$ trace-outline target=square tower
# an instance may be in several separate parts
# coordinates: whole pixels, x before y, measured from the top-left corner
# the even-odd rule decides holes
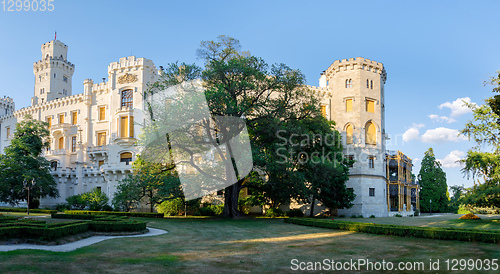
[[[75,67],[76,66],[67,60],[67,54],[68,46],[58,40],[52,40],[52,41],[42,44],[41,49],[42,55],[42,59],[34,63],[33,70],[35,77],[34,97],[32,99],[32,105],[41,104],[53,100],[72,95],[72,77]]]

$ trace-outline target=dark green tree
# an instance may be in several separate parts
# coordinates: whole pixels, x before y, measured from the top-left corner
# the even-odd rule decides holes
[[[55,198],[59,196],[57,186],[53,177],[50,173],[50,163],[42,155],[42,150],[50,145],[48,138],[49,134],[47,122],[35,120],[27,114],[21,122],[17,123],[13,138],[9,146],[4,149],[4,154],[0,156],[0,201],[15,205],[22,201],[27,199],[27,191],[22,184],[25,179],[30,184],[34,179],[36,183],[30,192],[30,206],[35,204],[31,201],[46,197],[51,197]]]
[[[425,153],[418,176],[418,180],[421,187],[420,196],[420,208],[422,212],[430,212],[431,207],[432,205],[432,212],[447,212],[448,203],[449,203],[445,171],[442,170],[441,165],[436,159],[432,148],[430,148]]]

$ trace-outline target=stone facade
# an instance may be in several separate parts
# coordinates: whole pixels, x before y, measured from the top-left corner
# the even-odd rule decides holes
[[[141,129],[136,125],[143,120],[143,111],[142,93],[146,88],[148,83],[157,79],[158,71],[152,61],[144,58],[124,57],[108,66],[108,77],[98,84],[89,79],[84,81],[83,93],[72,95],[72,76],[76,66],[67,61],[67,46],[55,39],[42,45],[42,60],[35,62],[33,67],[35,76],[35,90],[31,106],[14,111],[14,104],[11,98],[0,99],[0,154],[10,142],[16,123],[20,121],[27,115],[50,123],[50,137],[51,147],[43,154],[52,163],[52,172],[58,186],[60,197],[56,199],[41,199],[41,205],[49,206],[65,202],[66,197],[88,191],[95,187],[99,188],[111,198],[115,192],[117,183],[131,172],[131,164],[139,150],[134,146]]]

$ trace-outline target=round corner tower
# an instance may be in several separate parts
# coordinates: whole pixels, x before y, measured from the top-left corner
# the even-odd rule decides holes
[[[356,196],[353,207],[349,209],[338,210],[338,214],[351,215],[362,215],[366,217],[373,215],[380,217],[388,215],[387,206],[387,188],[385,156],[385,141],[384,86],[387,76],[383,64],[363,58],[357,57],[334,62],[328,69],[323,72],[320,78],[320,87],[326,87],[331,93],[331,106],[329,116],[335,121],[337,130],[341,133],[343,139],[344,155],[356,161],[350,170],[350,175],[347,187],[352,188]]]

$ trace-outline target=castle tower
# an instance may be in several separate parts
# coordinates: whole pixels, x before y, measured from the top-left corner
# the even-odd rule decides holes
[[[3,98],[0,98],[0,117],[5,116],[3,115],[8,115],[13,113],[15,109],[15,104],[12,98],[4,96]]]
[[[72,77],[75,67],[76,66],[67,60],[67,54],[68,46],[58,40],[53,40],[41,45],[42,59],[34,63],[33,70],[35,77],[34,97],[32,99],[32,105],[40,104],[45,102],[72,95]]]
[[[342,135],[343,139],[344,155],[357,161],[350,170],[350,177],[346,187],[353,189],[356,196],[353,208],[345,210],[339,210],[337,214],[372,216],[388,216],[387,203],[387,186],[385,156],[385,141],[384,86],[386,79],[386,73],[383,64],[363,58],[357,57],[334,62],[328,69],[323,72],[320,78],[320,87],[328,89],[331,93],[331,105],[328,117],[335,121],[337,129]]]

